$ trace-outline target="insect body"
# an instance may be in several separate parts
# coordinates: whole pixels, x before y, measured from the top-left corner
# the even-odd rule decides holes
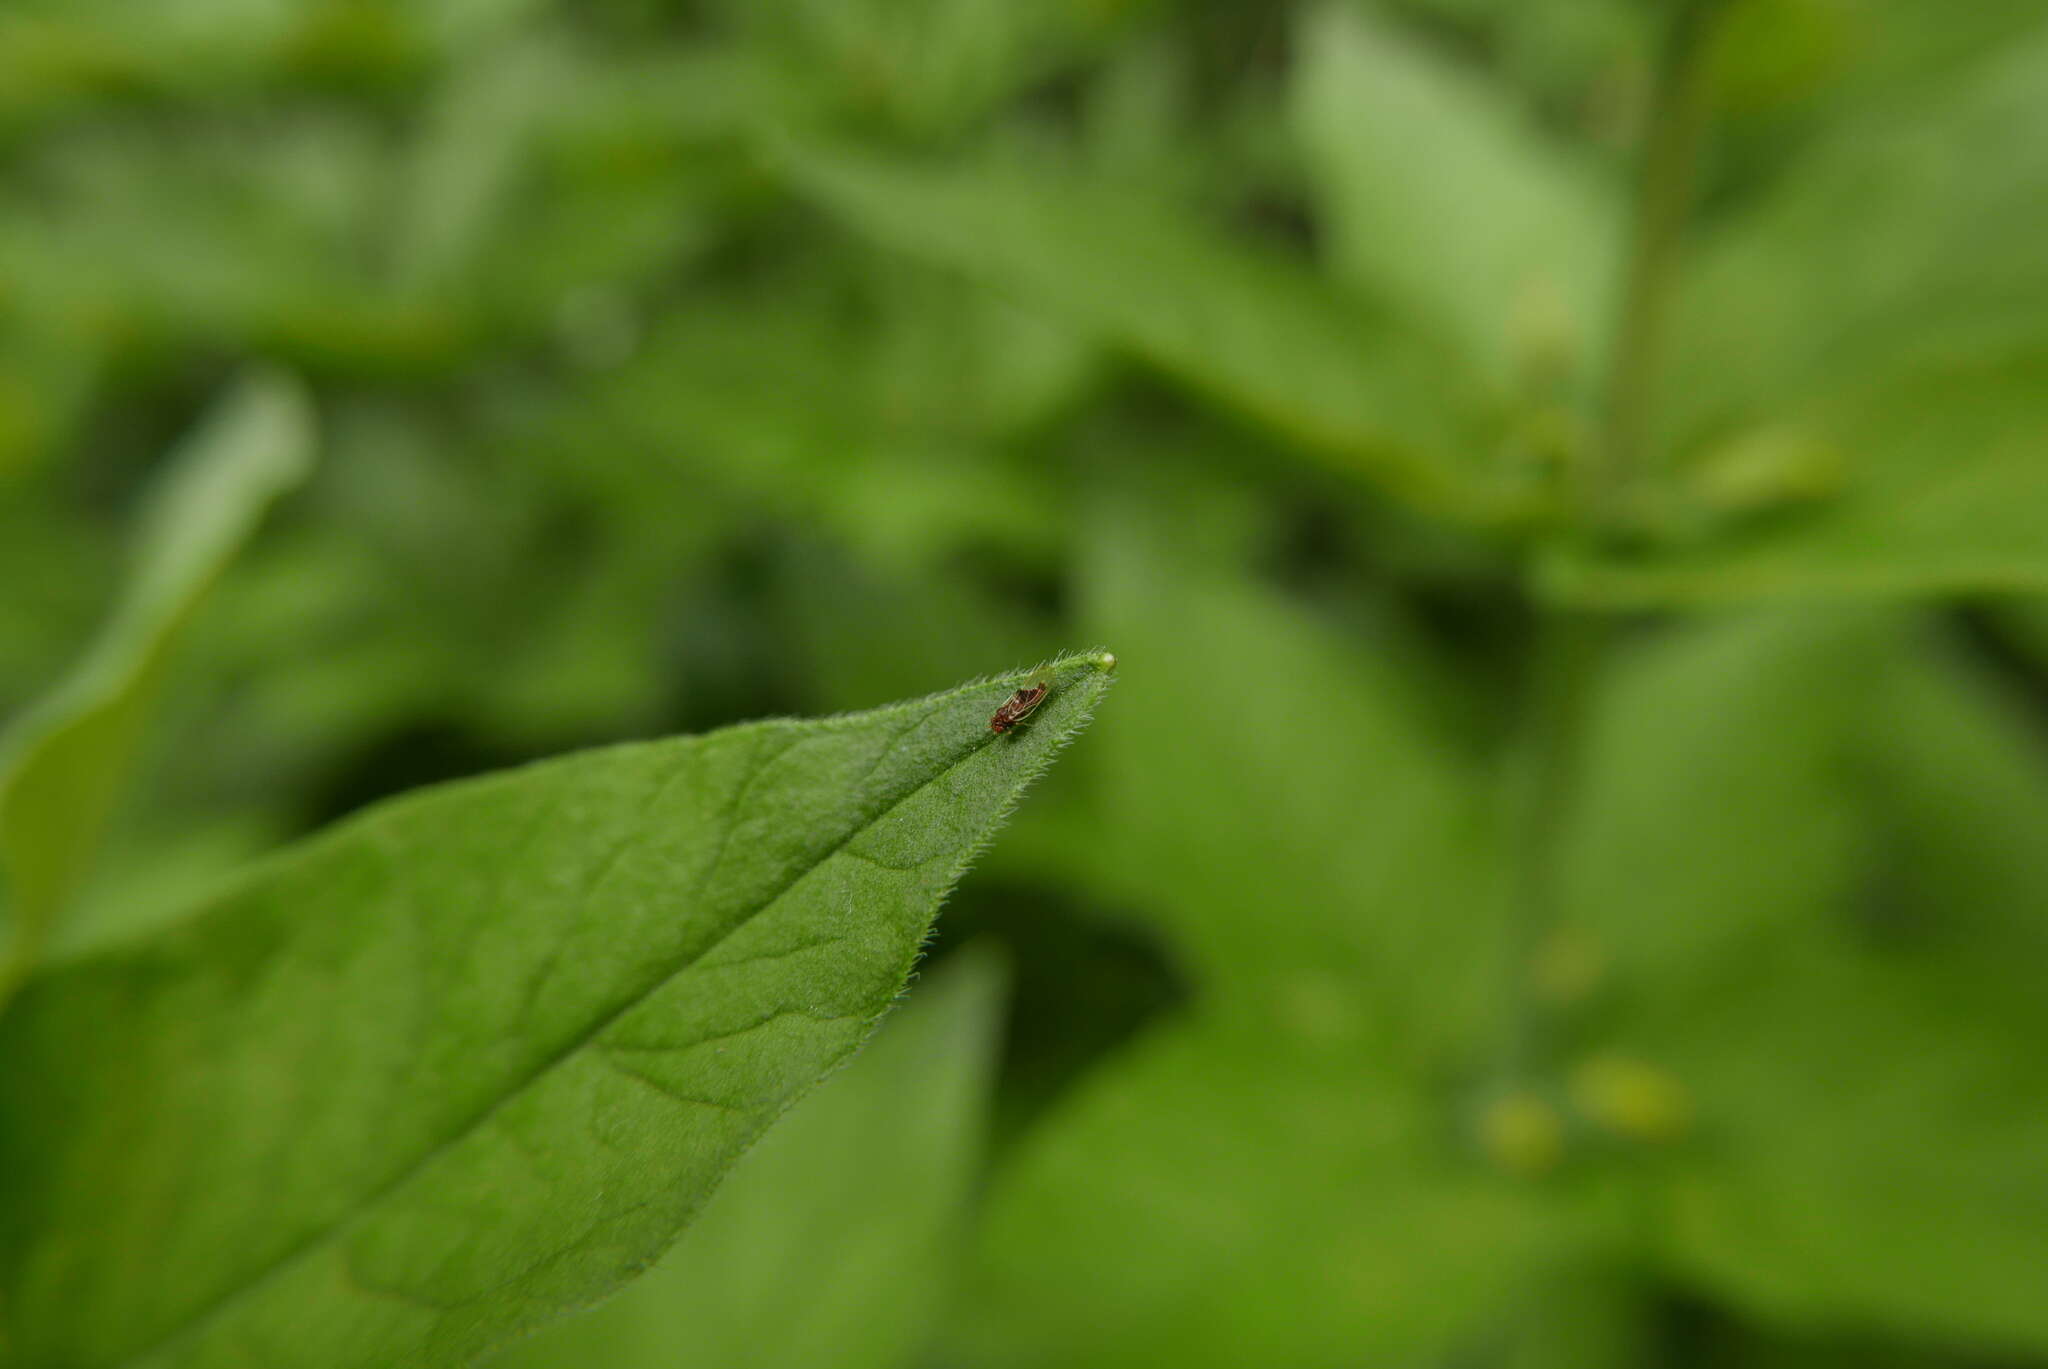
[[[1030,680],[1026,686],[1017,690],[995,710],[989,721],[990,730],[997,734],[1006,733],[1031,714],[1043,701],[1051,689],[1050,673],[1042,672]]]

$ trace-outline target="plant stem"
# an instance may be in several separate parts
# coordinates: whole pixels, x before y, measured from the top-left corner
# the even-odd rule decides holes
[[[1672,282],[1692,202],[1698,153],[1707,116],[1708,37],[1721,0],[1677,0],[1655,70],[1651,109],[1631,226],[1628,258],[1613,335],[1603,424],[1581,496],[1587,516],[1596,523],[1610,522],[1625,512],[1644,471]]]
[[[1658,64],[1650,125],[1647,131],[1599,444],[1586,468],[1572,537],[1594,536],[1624,514],[1642,476],[1670,289],[1691,200],[1695,165],[1706,113],[1704,52],[1719,0],[1677,0]],[[1612,617],[1597,611],[1545,606],[1539,608],[1515,793],[1517,904],[1510,946],[1513,1026],[1506,1060],[1510,1079],[1527,1079],[1547,1052],[1547,1013],[1532,981],[1535,962],[1561,918],[1562,840],[1582,783],[1584,755],[1595,695],[1616,629]]]
[[[1512,1029],[1506,1065],[1510,1078],[1527,1079],[1547,1054],[1546,1014],[1534,981],[1535,964],[1560,917],[1563,839],[1580,780],[1593,696],[1609,646],[1613,626],[1604,614],[1555,608],[1543,610],[1538,619],[1513,792],[1515,907],[1508,948]]]

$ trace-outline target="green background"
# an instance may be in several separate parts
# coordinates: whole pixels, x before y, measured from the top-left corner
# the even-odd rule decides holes
[[[82,656],[120,592],[166,452],[252,361],[296,371],[317,408],[320,454],[181,628],[123,798],[60,942],[164,919],[230,869],[386,794],[602,742],[873,706],[1098,643],[1116,650],[1120,689],[951,899],[910,1012],[745,1164],[710,1217],[630,1298],[515,1351],[528,1364],[995,1366],[2000,1365],[2048,1361],[2048,140],[2048,5],[1917,0],[1418,0],[1274,5],[1223,0],[15,0],[0,23],[0,717],[29,709]],[[690,1262],[754,1271],[729,1290],[689,1282]]]

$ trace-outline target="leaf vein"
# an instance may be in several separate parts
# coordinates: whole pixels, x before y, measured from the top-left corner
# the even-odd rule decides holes
[[[201,1333],[210,1324],[279,1275],[321,1249],[490,1122],[505,1105],[580,1052],[628,1012],[696,964],[780,900],[864,832],[954,770],[983,747],[985,738],[974,738],[957,755],[908,790],[851,823],[844,837],[720,933],[709,945],[620,1002],[440,1141],[435,1142],[404,1168],[371,1191],[349,1211],[320,1225],[245,1279],[124,1360],[124,1364],[139,1365],[158,1359]],[[944,696],[894,736],[862,778],[870,777],[903,738],[939,711],[949,696]]]
[[[605,1053],[656,1054],[674,1054],[735,1039],[759,1030],[787,1018],[801,1016],[821,1025],[852,1019],[859,1014],[837,1014],[812,1012],[801,1008],[780,1008],[739,1027],[687,1041],[644,1043],[622,1042],[602,1042],[598,1048]]]
[[[739,1116],[749,1116],[755,1109],[714,1099],[683,1093],[645,1072],[621,1061],[609,1053],[600,1051],[599,1056],[611,1070],[621,1076],[637,1082],[662,1097],[681,1104],[696,1105]]]

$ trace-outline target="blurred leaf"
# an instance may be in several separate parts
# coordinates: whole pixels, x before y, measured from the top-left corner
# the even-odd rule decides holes
[[[438,46],[455,53],[472,52],[490,40],[529,22],[537,15],[546,15],[551,0],[427,0],[406,6],[402,12],[429,32]]]
[[[775,722],[595,752],[416,794],[378,807],[254,869],[174,927],[44,969],[0,1020],[0,1159],[14,1199],[0,1219],[0,1285],[9,1288],[13,1362],[144,1366],[449,1364],[614,1289],[669,1244],[739,1153],[798,1095],[855,1048],[901,987],[940,898],[1019,792],[1081,725],[1111,679],[1103,657],[1059,661],[1052,695],[1029,726],[997,739],[986,720],[1021,674],[827,722]]]
[[[578,370],[603,370],[631,355],[662,281],[742,229],[760,201],[759,173],[743,155],[740,134],[758,125],[801,119],[800,92],[789,92],[787,74],[724,47],[635,44],[630,52],[591,48],[584,35],[549,23],[487,49],[455,69],[423,116],[407,169],[411,194],[397,203],[392,230],[394,275],[402,284],[434,286],[478,315],[487,341],[497,346],[550,334],[565,361]]]
[[[1289,1364],[1436,1363],[1513,1304],[1535,1271],[1570,1254],[1580,1238],[1536,1191],[1479,1168],[1451,1147],[1435,1102],[1354,1056],[1302,1050],[1284,1035],[1263,1037],[1210,1022],[1172,1025],[1099,1069],[1031,1138],[991,1195],[976,1282],[954,1350],[959,1361],[988,1367]]]
[[[321,469],[297,504],[301,516],[287,531],[252,550],[249,566],[221,587],[221,601],[195,632],[188,716],[174,744],[152,759],[152,767],[177,790],[144,794],[156,818],[201,817],[205,799],[250,802],[267,810],[271,825],[295,836],[323,816],[324,792],[357,756],[398,728],[484,710],[474,696],[479,679],[493,679],[504,691],[524,688],[525,659],[504,660],[501,643],[477,644],[473,628],[423,590],[413,569],[376,546],[377,509],[355,516],[335,498],[335,487],[351,479],[340,469],[361,453],[345,446],[342,413],[329,409]]]
[[[28,311],[11,307],[0,311],[0,516],[5,516],[14,494],[34,472],[56,466],[58,454],[71,450],[75,429],[90,396],[99,361],[86,344],[75,317],[52,328],[49,320],[27,317]],[[41,534],[45,539],[64,530],[45,528]]]
[[[9,945],[0,961],[0,1001],[29,969],[85,877],[137,747],[161,678],[184,629],[271,502],[310,469],[315,435],[308,400],[295,381],[280,374],[259,372],[241,381],[176,452],[146,511],[124,597],[90,652],[56,691],[13,723],[0,743],[0,870],[6,876]]]
[[[398,199],[392,251],[392,274],[400,285],[411,289],[444,287],[471,266],[486,238],[507,216],[511,186],[525,159],[544,110],[568,92],[562,55],[552,44],[504,43],[461,64],[426,113],[406,169],[405,192]]]
[[[2040,822],[2048,812],[2048,751],[2031,698],[2012,695],[1959,651],[1960,643],[1930,632],[1907,642],[1913,651],[1866,683],[1862,766],[1867,768],[1879,805],[1884,881],[1874,893],[1878,935],[1894,930],[1934,939],[1920,949],[1952,951],[1972,947],[1992,953],[1983,969],[1992,977],[2011,971],[2030,976],[2024,955],[2048,951],[2048,924],[2039,915],[2048,891],[2048,845],[2039,841]]]
[[[1384,21],[1334,3],[1310,12],[1303,22],[1291,100],[1294,124],[1315,174],[1334,267],[1370,294],[1390,298],[1460,343],[1478,369],[1498,384],[1557,372],[1586,386],[1593,361],[1604,356],[1622,217],[1620,198],[1573,161],[1505,97]]]
[[[1426,1362],[1455,1346],[1552,1257],[1584,1239],[1547,1201],[1462,1154],[1447,1097],[1496,1032],[1502,891],[1488,775],[1429,712],[1426,660],[1390,628],[1373,652],[1355,648],[1278,596],[1226,575],[1192,548],[1183,486],[1109,499],[1099,510],[1085,576],[1088,621],[1136,634],[1124,670],[1138,698],[1106,727],[1087,759],[1100,788],[1097,893],[1161,926],[1187,959],[1196,1005],[1109,1062],[1041,1124],[996,1186],[982,1250],[979,1296],[962,1311],[961,1359],[991,1365]]]
[[[1779,615],[1685,629],[1651,651],[1622,680],[1587,783],[1572,901],[1615,970],[1602,1028],[1667,1069],[1692,1102],[1698,1138],[1673,1157],[1656,1246],[1679,1275],[1774,1320],[1816,1328],[1890,1327],[1992,1344],[2048,1346],[2048,1327],[2032,1273],[2048,1262],[2048,1119],[2037,1104],[2046,1080],[2032,1044],[2048,1026],[2037,983],[2048,936],[2039,914],[2048,899],[2048,750],[2002,698],[1891,619]]]
[[[1672,1035],[1671,1058],[1699,1094],[1715,1143],[1675,1196],[1671,1254],[1681,1268],[1762,1313],[1795,1324],[1893,1328],[1990,1344],[2048,1349],[2048,1320],[2033,1272],[2048,1266],[2048,1117],[2038,1104],[2048,1083],[2035,1048],[2048,1024],[2038,985],[2048,937],[2039,912],[2048,902],[2048,750],[2029,720],[1943,654],[1925,651],[1866,676],[1861,755],[1874,809],[1870,876],[1837,918],[1786,929],[1711,1011]]]
[[[1122,46],[1088,85],[1082,114],[1084,139],[1090,163],[1109,173],[1133,176],[1153,174],[1185,145],[1178,139],[1191,94],[1189,53],[1162,34],[1146,41]]]
[[[1987,58],[2027,44],[2045,18],[2039,0],[1984,0],[1966,7],[1929,6],[1921,0],[1730,0],[1717,24],[1708,64],[1715,129],[1703,173],[1702,202],[1737,220],[1774,196],[1800,197],[1806,191],[1795,182],[1809,174],[1818,148],[1827,161],[1841,151],[1846,129],[1894,129],[1900,116],[1940,122],[1937,110],[1981,78]]]
[[[1998,639],[2002,641],[2035,672],[2048,672],[2048,600],[2037,595],[1999,600],[1988,606],[1988,621]]]
[[[779,282],[776,292],[701,293],[693,307],[662,323],[637,356],[594,389],[595,406],[624,439],[611,461],[668,494],[692,484],[730,490],[736,503],[826,529],[874,564],[897,574],[929,574],[965,545],[1044,549],[1056,543],[1056,507],[1047,481],[1016,477],[1023,464],[1004,460],[994,441],[1036,414],[1018,413],[1019,394],[997,399],[1017,362],[992,359],[1019,342],[1019,334],[982,310],[964,308],[959,289],[929,293],[930,279],[917,279],[888,304],[893,327],[846,319],[808,280]],[[591,422],[591,398],[563,415],[578,428]],[[1057,392],[1079,382],[1072,374],[1050,382]],[[1060,371],[1083,364],[1059,358]]]
[[[1083,577],[1085,623],[1119,632],[1136,703],[1104,730],[1086,763],[1100,769],[1100,854],[1117,895],[1154,915],[1192,959],[1217,1011],[1288,1016],[1335,996],[1333,1029],[1369,1042],[1380,1057],[1427,1070],[1484,1037],[1498,987],[1492,949],[1500,932],[1502,882],[1490,773],[1433,703],[1435,663],[1389,613],[1367,641],[1354,644],[1270,590],[1247,582],[1238,566],[1192,551],[1184,499],[1160,487],[1098,499]],[[1265,907],[1285,915],[1247,917]]]
[[[1601,960],[1614,964],[1624,992],[1637,991],[1675,1013],[1748,971],[1762,938],[1837,902],[1853,883],[1858,842],[1852,750],[1854,703],[1865,682],[1887,657],[1888,625],[1878,618],[1782,613],[1714,619],[1676,629],[1637,648],[1612,674],[1588,741],[1581,800],[1562,857],[1565,905],[1582,921]]]
[[[292,7],[275,4],[215,4],[141,5],[122,3],[78,3],[64,6],[18,5],[0,19],[0,128],[8,128],[110,97],[133,97],[138,94],[187,95],[246,83],[252,70],[260,70],[291,31]]]
[[[895,577],[878,574],[847,556],[813,542],[795,542],[774,564],[772,589],[782,616],[775,626],[800,657],[810,692],[822,708],[853,708],[901,693],[907,671],[920,666],[930,675],[957,674],[970,659],[1027,660],[1043,654],[1044,636],[1058,630],[1053,621],[1028,616],[967,575]],[[1035,804],[1029,812],[1044,815],[1048,806]]]
[[[1595,1369],[1599,1366],[1642,1366],[1658,1363],[1658,1342],[1651,1295],[1641,1274],[1633,1266],[1619,1267],[1611,1260],[1560,1263],[1534,1286],[1506,1326],[1501,1363],[1508,1369]]]
[[[0,20],[0,125],[138,102],[204,104],[253,90],[273,90],[301,83],[374,87],[408,74],[435,38],[450,46],[459,37],[482,36],[484,15],[457,22],[449,10],[505,7],[499,0],[431,0],[411,5],[392,0],[180,0],[166,4],[138,4],[128,0],[18,0]]]
[[[2039,1102],[2044,1081],[2034,1048],[2047,1024],[2037,1005],[1987,995],[1978,975],[1798,945],[1775,948],[1723,994],[1715,1012],[1663,1048],[1698,1100],[1712,1139],[1672,1192],[1669,1258],[1683,1276],[1777,1321],[1843,1328],[1880,1326],[2040,1350],[2048,1335],[2034,1274],[2048,1258],[2048,1188],[2039,1165],[2048,1137]]]
[[[619,1297],[593,1312],[549,1329],[495,1363],[507,1369],[580,1369],[594,1365],[777,1369],[894,1369],[927,1337],[951,1279],[968,1191],[977,1167],[1003,998],[1001,963],[971,951],[918,988],[859,1057],[786,1118],[744,1159],[672,1253]]]
[[[1660,390],[1669,410],[1667,432],[1682,451],[1707,436],[1913,362],[1980,363],[2048,340],[2048,269],[2032,227],[2048,215],[2048,145],[2028,132],[2048,119],[2048,28],[2038,11],[2030,32],[1988,46],[1984,55],[1908,101],[1884,104],[1844,120],[1785,171],[1771,197],[1704,236],[1674,315],[1674,351]]]
[[[50,680],[59,676],[105,611],[119,581],[119,529],[77,518],[54,462],[10,480],[0,476],[0,579],[9,589],[0,599],[0,717],[13,717],[48,689]]]
[[[2039,449],[2048,433],[2048,411],[2039,402],[2048,277],[2025,226],[2048,210],[2048,159],[2019,130],[2039,123],[2048,69],[2048,27],[2027,35],[1995,46],[1904,104],[1859,111],[1807,151],[1768,200],[1706,236],[1681,302],[1674,355],[1659,392],[1667,401],[1666,439],[1678,460],[1706,471],[1730,451],[1836,453],[1809,470],[1762,472],[1781,507],[1718,520],[1719,537],[1684,540],[1664,553],[1563,560],[1547,568],[1546,588],[1564,597],[1621,605],[1782,597],[1891,596],[2048,586],[2047,491]]]
[[[91,121],[34,142],[6,183],[10,212],[0,220],[0,281],[47,337],[124,356],[156,346],[200,350],[255,350],[294,357],[310,368],[381,372],[445,366],[474,344],[469,320],[440,301],[374,288],[361,249],[384,205],[388,158],[374,128],[332,112],[292,110],[251,129],[224,123],[190,127],[162,121]]]
[[[1645,95],[1647,57],[1658,27],[1658,13],[1630,0],[1553,0],[1539,7],[1508,0],[1351,0],[1355,7],[1378,15],[1389,10],[1411,14],[1433,31],[1449,33],[1459,51],[1481,54],[1490,68],[1559,122],[1569,122],[1600,143],[1616,146],[1635,136]]]
[[[1023,6],[1004,0],[836,0],[763,6],[743,0],[718,0],[726,24],[749,34],[755,43],[778,52],[814,86],[833,92],[848,117],[929,137],[954,131],[1033,79],[1042,79],[1125,21],[1131,6],[1087,0],[1047,0]]]
[[[1413,328],[1340,298],[1304,269],[1193,225],[1187,215],[1112,185],[992,163],[946,168],[916,165],[843,149],[783,151],[782,164],[798,188],[886,245],[983,280],[1004,293],[1099,332],[1188,386],[1278,431],[1341,470],[1369,475],[1397,494],[1428,508],[1484,521],[1509,515],[1508,498],[1472,453],[1485,450],[1486,406],[1459,360]]]
[[[2048,356],[2013,364],[1933,369],[1877,379],[1781,424],[1789,435],[1815,434],[1844,454],[1843,487],[1825,499],[1757,513],[1713,539],[1660,554],[1562,557],[1541,567],[1540,582],[1545,593],[1568,600],[1626,606],[1761,600],[1921,597],[1945,593],[2048,590],[2048,403],[2042,400]],[[1809,437],[1784,444],[1793,454],[1813,447]]]

